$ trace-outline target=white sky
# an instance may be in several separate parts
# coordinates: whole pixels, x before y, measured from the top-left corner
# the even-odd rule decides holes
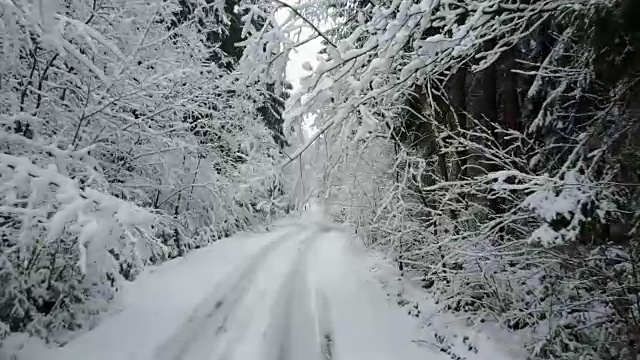
[[[320,49],[322,48],[321,39],[317,38],[297,48],[290,53],[289,60],[286,71],[287,80],[292,84],[294,92],[300,89],[299,79],[308,74],[308,72],[302,68],[303,62],[307,62],[314,68],[316,67],[318,62],[316,58]],[[276,17],[279,22],[284,22],[291,12],[287,9],[281,9],[276,13]],[[293,39],[297,41],[302,41],[313,35],[313,31],[310,27],[306,26],[301,32],[300,39]],[[295,6],[296,4],[300,3],[300,0],[290,0],[288,3]]]
[[[296,48],[290,53],[286,71],[286,80],[291,83],[294,93],[300,91],[300,79],[310,73],[303,68],[303,63],[308,62],[314,70],[318,63],[317,56],[320,50],[323,47],[321,38],[317,38]],[[314,116],[310,114],[306,114],[302,126],[304,137],[309,138],[315,131],[312,125]],[[304,28],[300,33],[300,39],[293,39],[297,42],[305,40],[314,34],[313,30],[308,26],[304,26]],[[291,11],[287,9],[281,9],[276,14],[276,19],[281,23],[286,20]],[[300,3],[300,0],[291,0],[287,3],[294,6]]]
[[[322,47],[320,37],[310,42],[299,47],[290,53],[286,71],[287,79],[293,86],[294,91],[299,90],[299,79],[309,73],[303,69],[302,64],[307,61],[314,69],[316,67],[318,62],[316,58],[318,52]]]

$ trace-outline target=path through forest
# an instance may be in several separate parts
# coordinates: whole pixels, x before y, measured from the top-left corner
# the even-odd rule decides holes
[[[255,234],[248,233],[221,241],[211,246],[147,271],[124,291],[118,312],[108,316],[93,329],[46,356],[54,359],[133,360],[327,360],[452,359],[455,346],[438,339],[446,337],[446,325],[437,325],[445,331],[425,340],[425,319],[421,316],[419,303],[402,298],[401,291],[392,288],[393,279],[399,280],[392,266],[361,247],[354,239],[335,226],[318,222],[297,220],[274,227],[270,232]],[[467,347],[464,351],[475,356],[489,353],[492,360],[512,358],[507,354],[503,357],[488,345],[481,354]],[[465,336],[461,349],[470,338]]]

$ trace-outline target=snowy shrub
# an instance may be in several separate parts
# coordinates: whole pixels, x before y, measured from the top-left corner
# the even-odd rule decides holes
[[[81,189],[77,182],[60,174],[54,164],[43,170],[26,159],[0,153],[0,193],[3,199],[2,218],[2,269],[0,297],[2,305],[0,317],[12,331],[28,330],[43,337],[55,330],[74,330],[85,322],[87,317],[99,310],[113,297],[117,280],[122,277],[132,279],[141,268],[150,245],[151,227],[155,219],[153,214],[130,203],[90,188]]]

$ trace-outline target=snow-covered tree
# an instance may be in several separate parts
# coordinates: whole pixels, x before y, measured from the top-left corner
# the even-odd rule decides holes
[[[446,308],[465,312],[474,320],[493,319],[514,330],[534,329],[531,351],[532,358],[636,358],[638,351],[636,343],[638,308],[635,300],[636,227],[637,177],[630,151],[635,148],[637,74],[635,40],[639,32],[631,19],[639,13],[636,2],[624,0],[511,1],[505,0],[397,1],[359,3],[336,10],[336,2],[316,2],[295,7],[278,1],[291,12],[289,30],[306,23],[323,42],[326,48],[312,74],[302,81],[303,90],[291,98],[285,129],[313,113],[318,132],[291,155],[296,159],[321,141],[327,152],[324,188],[329,204],[341,203],[340,217],[354,223],[370,244],[388,249],[402,267],[418,272]],[[334,28],[321,32],[319,24],[327,24],[325,13],[338,13]],[[288,42],[276,58],[308,40]],[[264,42],[277,34],[265,31]],[[622,71],[611,71],[611,64],[617,64]],[[348,31],[341,31],[345,17]]]
[[[132,280],[145,263],[161,261],[266,219],[256,205],[275,196],[272,191],[284,182],[278,166],[283,155],[262,118],[261,111],[272,91],[252,76],[223,66],[228,55],[207,37],[211,31],[224,34],[228,15],[217,3],[195,2],[189,14],[182,13],[184,2],[156,0],[34,1],[23,0],[0,3],[0,256],[0,333],[25,331],[57,341],[85,324],[111,300],[123,279]],[[281,79],[284,73],[273,72],[273,79]]]

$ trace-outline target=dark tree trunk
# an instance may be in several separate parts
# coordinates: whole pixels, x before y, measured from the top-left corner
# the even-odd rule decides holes
[[[466,84],[467,72],[466,68],[460,66],[451,77],[449,91],[450,102],[453,109],[451,124],[451,130],[458,136],[464,136],[461,130],[468,130],[469,127],[466,112],[467,90]],[[457,152],[451,179],[454,181],[466,177],[466,167],[468,155],[468,151],[464,149]]]
[[[516,49],[512,47],[504,52],[502,56],[504,63],[504,83],[502,89],[502,95],[503,109],[502,120],[505,127],[514,130],[519,130],[520,106],[518,92],[517,74],[512,71],[515,69],[516,61]]]

